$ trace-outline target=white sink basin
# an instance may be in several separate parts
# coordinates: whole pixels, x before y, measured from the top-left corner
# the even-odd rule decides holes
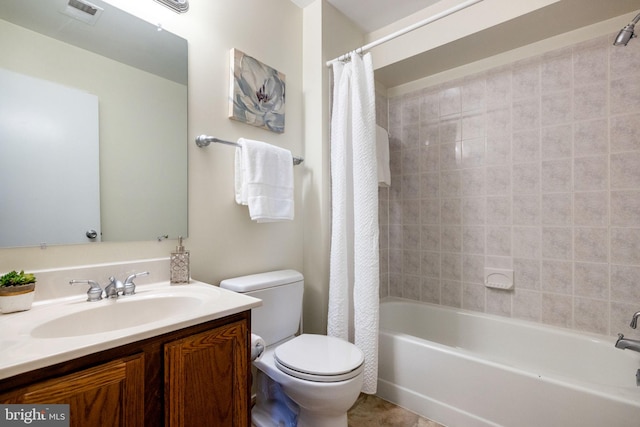
[[[0,316],[0,328],[2,332],[0,340],[0,379],[63,362],[69,360],[217,319],[260,306],[261,300],[193,280],[188,285],[172,286],[167,282],[159,282],[137,286],[135,295],[87,303],[84,291],[74,296],[35,302],[31,310]]]
[[[88,303],[88,309],[55,318],[34,328],[31,332],[31,336],[38,338],[61,338],[109,332],[142,325],[152,322],[190,313],[203,304],[203,300],[195,296],[167,295],[160,295],[151,297],[139,298],[135,295],[127,297],[105,300],[93,303]]]

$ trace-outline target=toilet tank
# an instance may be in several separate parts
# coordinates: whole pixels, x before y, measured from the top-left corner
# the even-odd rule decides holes
[[[262,305],[252,309],[251,332],[262,337],[268,346],[295,335],[299,328],[301,319],[304,284],[304,279],[302,274],[294,270],[280,270],[222,280],[220,287],[257,298],[262,299]]]

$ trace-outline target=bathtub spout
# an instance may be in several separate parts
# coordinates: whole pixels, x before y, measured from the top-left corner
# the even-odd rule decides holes
[[[615,343],[615,347],[623,350],[628,349],[638,352],[640,352],[640,341],[631,339],[624,338],[623,334],[619,333],[617,342]]]

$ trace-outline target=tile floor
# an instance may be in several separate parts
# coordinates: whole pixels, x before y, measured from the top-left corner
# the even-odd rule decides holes
[[[355,404],[348,412],[348,427],[445,427],[440,424],[421,417],[411,412],[386,401],[374,395],[361,394]]]

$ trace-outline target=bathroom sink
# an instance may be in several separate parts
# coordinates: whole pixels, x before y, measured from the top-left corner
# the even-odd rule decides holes
[[[58,338],[71,337],[116,331],[191,313],[204,303],[204,300],[195,295],[156,295],[139,298],[136,295],[117,299],[109,299],[93,303],[87,303],[87,309],[75,312],[55,318],[37,326],[31,332],[31,336],[35,338]]]
[[[204,323],[249,310],[260,305],[260,300],[191,279],[188,285],[173,286],[167,281],[138,285],[134,295],[88,302],[85,293],[82,289],[75,295],[36,301],[30,310],[0,316],[0,329],[2,333],[0,339],[0,379],[81,357]]]

